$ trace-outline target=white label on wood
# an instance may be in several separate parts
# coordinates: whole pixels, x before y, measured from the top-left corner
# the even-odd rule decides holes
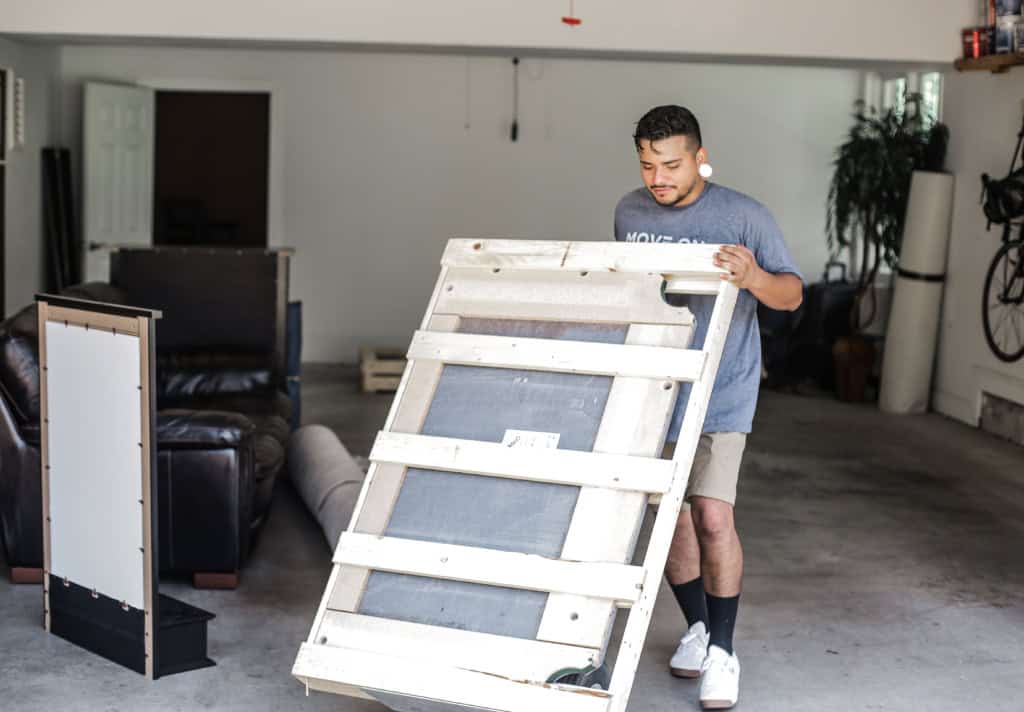
[[[507,447],[553,448],[557,448],[560,438],[560,433],[553,433],[508,429],[503,436],[502,444]]]

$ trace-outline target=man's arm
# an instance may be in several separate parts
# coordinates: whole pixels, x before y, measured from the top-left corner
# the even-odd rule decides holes
[[[759,266],[754,255],[748,248],[738,245],[723,245],[720,251],[715,256],[715,265],[729,270],[729,274],[723,274],[721,278],[731,282],[740,288],[749,290],[757,300],[773,310],[795,311],[802,302],[802,281],[795,274],[787,273],[773,274],[766,271]]]

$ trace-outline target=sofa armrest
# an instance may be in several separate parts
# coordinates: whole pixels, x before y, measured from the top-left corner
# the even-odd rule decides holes
[[[207,449],[236,448],[255,433],[255,425],[242,414],[216,411],[203,411],[180,409],[168,409],[157,413],[156,437],[158,449],[186,449],[190,448]]]
[[[223,573],[237,572],[248,554],[251,518],[253,510],[256,429],[254,424],[242,414],[216,411],[167,410],[158,412],[156,429],[160,520],[159,538],[161,570],[168,573],[218,572]]]

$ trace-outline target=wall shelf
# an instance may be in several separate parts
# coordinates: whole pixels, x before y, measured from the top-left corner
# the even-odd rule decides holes
[[[959,71],[989,71],[995,74],[1004,73],[1014,66],[1024,64],[1024,55],[1020,54],[1009,53],[1005,54],[989,55],[974,59],[959,59],[954,62],[955,69]]]

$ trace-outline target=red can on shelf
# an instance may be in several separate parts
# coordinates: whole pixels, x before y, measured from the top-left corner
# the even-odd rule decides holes
[[[992,50],[993,27],[975,27],[963,29],[962,34],[963,56],[966,59],[974,59],[991,54]]]

